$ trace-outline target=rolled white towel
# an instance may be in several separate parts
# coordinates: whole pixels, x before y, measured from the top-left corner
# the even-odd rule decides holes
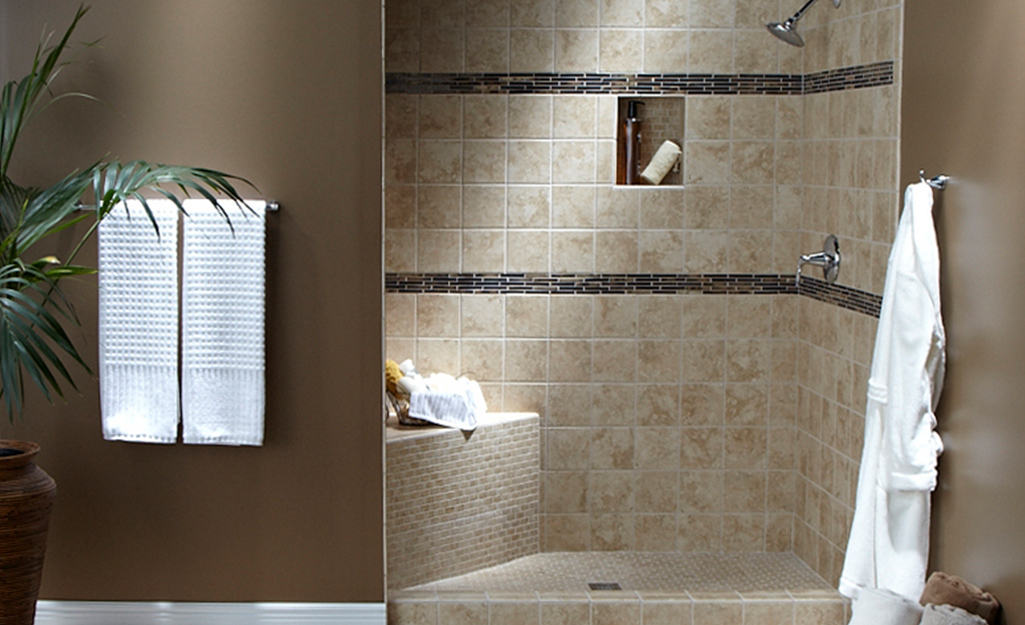
[[[642,179],[651,184],[656,185],[660,184],[670,170],[676,163],[682,152],[680,146],[670,140],[666,140],[658,149],[648,165],[640,175]]]
[[[987,621],[981,617],[956,606],[944,604],[939,605],[935,604],[928,604],[925,608],[921,620],[921,625],[986,625]]]
[[[885,589],[866,588],[861,590],[853,602],[852,609],[853,615],[849,625],[919,625],[923,612],[923,608],[919,603]]]

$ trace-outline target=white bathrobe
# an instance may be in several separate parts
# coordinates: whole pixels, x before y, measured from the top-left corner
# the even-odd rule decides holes
[[[941,391],[944,366],[944,334],[940,310],[938,249],[932,216],[932,189],[923,182],[907,187],[905,204],[889,259],[869,381],[865,423],[865,437],[853,520],[839,589],[841,593],[856,598],[861,588],[882,588],[917,602],[924,588],[929,544],[930,497],[937,483],[937,459],[942,450],[933,411]]]

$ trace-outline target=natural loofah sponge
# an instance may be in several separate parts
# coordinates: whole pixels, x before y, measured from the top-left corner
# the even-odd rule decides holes
[[[397,363],[390,359],[387,359],[385,365],[385,375],[386,389],[393,394],[397,396],[404,394],[399,390],[398,381],[404,376]]]

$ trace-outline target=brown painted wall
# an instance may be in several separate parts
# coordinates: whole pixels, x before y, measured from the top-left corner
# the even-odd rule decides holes
[[[104,37],[102,47],[81,52],[84,63],[69,67],[59,86],[87,90],[108,104],[66,100],[47,111],[22,144],[20,181],[41,183],[105,155],[210,166],[247,176],[284,208],[268,218],[267,435],[262,449],[108,443],[101,439],[96,381],[78,375],[82,394],[51,410],[39,400],[28,423],[0,433],[38,441],[45,447],[39,461],[58,481],[59,500],[55,510],[43,592],[46,598],[97,600],[243,601],[260,600],[350,602],[383,600],[382,455],[380,415],[381,306],[380,165],[381,87],[380,3],[373,0],[174,0],[170,1],[96,0],[77,37],[81,41]],[[78,0],[0,0],[0,67],[21,75],[43,28],[64,29]],[[92,362],[96,356],[96,299],[94,282],[73,288],[84,328],[77,341]]]
[[[944,172],[953,178],[947,190],[940,194],[936,213],[942,258],[942,302],[948,339],[948,377],[937,418],[947,449],[942,458],[933,529],[933,567],[962,576],[994,592],[1005,603],[1007,623],[1025,623],[1025,455],[1021,446],[1025,438],[1025,331],[1025,244],[1025,6],[1020,0],[965,2],[958,0],[906,0],[902,150],[902,181],[914,180],[920,167],[932,174]]]

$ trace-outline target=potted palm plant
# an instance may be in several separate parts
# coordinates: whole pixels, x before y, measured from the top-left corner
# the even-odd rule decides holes
[[[244,203],[234,185],[246,180],[206,168],[136,162],[99,161],[72,173],[44,188],[23,187],[8,177],[19,136],[35,115],[60,98],[82,94],[53,95],[53,83],[68,62],[62,60],[74,30],[89,8],[82,5],[61,38],[46,37],[37,48],[30,71],[20,79],[5,83],[0,98],[0,399],[0,409],[12,422],[23,415],[26,388],[40,392],[49,402],[64,397],[65,387],[75,388],[70,369],[92,372],[74,345],[66,328],[79,324],[72,304],[61,289],[62,279],[96,273],[94,268],[74,264],[76,256],[111,209],[127,199],[138,199],[155,228],[156,223],[146,198],[169,198],[182,210],[182,199],[194,193],[213,201],[227,220],[228,216],[217,197]],[[39,447],[29,442],[0,439],[0,623],[32,623],[40,581],[49,508],[54,494],[54,482],[32,462]],[[52,253],[54,234],[80,233],[69,254],[62,258]]]

